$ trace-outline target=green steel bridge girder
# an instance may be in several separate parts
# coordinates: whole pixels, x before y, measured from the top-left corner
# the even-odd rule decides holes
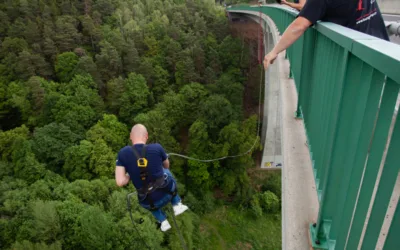
[[[400,46],[332,23],[319,22],[288,49],[286,54],[290,64],[290,76],[294,79],[298,95],[298,106],[295,117],[303,119],[312,160],[320,207],[316,223],[310,222],[310,236],[314,249],[356,249],[360,243],[362,250],[375,249],[400,169],[400,115],[395,119],[395,108],[400,88]],[[227,8],[227,11],[257,16],[261,13],[272,19],[281,34],[296,17],[296,12],[280,6],[256,6],[241,5]],[[400,207],[396,207],[383,250],[400,249],[400,238],[394,236],[400,236]],[[375,184],[380,170],[382,159],[384,159],[379,185]],[[366,220],[370,202],[373,204],[370,218]],[[371,199],[374,188],[378,188],[375,200]],[[365,237],[360,237],[364,229]]]

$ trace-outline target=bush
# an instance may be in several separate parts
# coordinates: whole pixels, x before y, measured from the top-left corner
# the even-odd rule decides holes
[[[280,201],[278,197],[273,193],[269,191],[265,191],[267,192],[260,193],[253,195],[252,199],[250,203],[250,207],[253,214],[257,217],[261,217],[263,212],[273,214],[279,212],[280,206]]]
[[[262,209],[260,205],[259,197],[256,194],[251,201],[250,205],[252,213],[257,217],[261,217],[263,213]]]
[[[201,197],[197,198],[190,192],[189,191],[185,197],[184,202],[184,203],[189,206],[191,210],[198,214],[204,214],[214,210],[215,206],[215,198],[214,198],[212,193],[211,192],[207,192],[207,193],[201,195]]]
[[[273,173],[267,180],[266,182],[267,183],[262,186],[262,190],[263,192],[267,191],[271,191],[272,192],[280,199],[281,199],[281,174],[279,173]]]
[[[277,213],[280,207],[280,202],[278,197],[273,193],[269,191],[267,191],[259,195],[260,197],[260,203],[264,211],[270,213]]]

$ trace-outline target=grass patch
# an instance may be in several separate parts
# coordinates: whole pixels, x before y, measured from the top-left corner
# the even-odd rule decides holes
[[[261,217],[255,218],[250,212],[246,211],[241,212],[234,208],[223,206],[218,208],[213,212],[206,215],[201,218],[200,229],[199,227],[202,242],[200,250],[246,250],[253,249],[272,250],[281,249],[281,214],[265,214]]]

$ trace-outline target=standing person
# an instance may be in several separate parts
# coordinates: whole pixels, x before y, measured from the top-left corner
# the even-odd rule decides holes
[[[266,70],[270,64],[273,63],[279,53],[291,46],[310,26],[315,24],[319,20],[331,22],[368,34],[388,41],[389,39],[384,22],[383,18],[381,14],[376,0],[308,0],[296,19],[290,24],[275,47],[264,57],[264,66]]]
[[[289,6],[300,11],[304,6],[306,2],[306,0],[294,0],[293,4],[292,2],[285,1],[287,0],[282,0],[281,3]]]
[[[171,226],[161,208],[171,202],[174,212],[176,216],[186,211],[189,208],[181,203],[181,199],[177,193],[177,185],[175,180],[169,170],[169,161],[166,153],[160,144],[146,144],[148,137],[147,129],[142,124],[137,124],[131,129],[130,138],[132,142],[132,146],[126,146],[119,151],[116,163],[115,177],[117,185],[121,187],[128,184],[131,179],[137,191],[138,195],[138,199],[141,206],[150,211],[161,225],[161,231],[165,232],[171,228]]]

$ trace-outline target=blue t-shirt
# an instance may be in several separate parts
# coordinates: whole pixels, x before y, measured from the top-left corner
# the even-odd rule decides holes
[[[148,144],[146,150],[146,158],[148,161],[147,170],[148,168],[148,180],[155,180],[163,176],[164,173],[163,168],[163,163],[167,158],[165,151],[160,144]],[[140,189],[142,186],[142,181],[140,178],[140,170],[137,164],[137,159],[131,147],[132,146],[126,146],[119,151],[116,164],[118,166],[123,166],[129,174],[132,182],[136,189]],[[139,154],[143,157],[142,151],[144,144],[135,144],[134,146]]]

